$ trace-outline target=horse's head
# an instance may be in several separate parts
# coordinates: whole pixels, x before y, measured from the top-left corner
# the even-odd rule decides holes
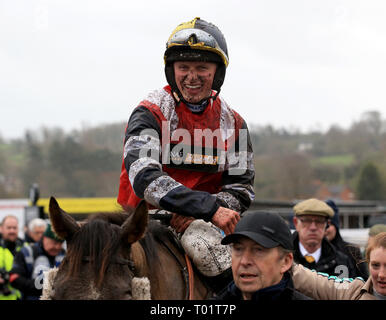
[[[83,223],[78,223],[68,214],[61,209],[55,198],[51,197],[49,207],[51,223],[56,234],[67,241],[67,254],[60,267],[53,285],[53,299],[132,299],[131,283],[134,276],[132,245],[144,236],[148,222],[148,210],[146,204],[143,200],[133,212],[119,213],[102,213],[93,216]]]

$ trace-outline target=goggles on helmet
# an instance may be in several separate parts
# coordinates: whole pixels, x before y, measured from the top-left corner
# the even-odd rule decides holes
[[[223,50],[222,50],[217,41],[212,35],[202,30],[198,29],[188,28],[190,29],[182,29],[172,34],[167,43],[167,49],[177,46],[187,46],[192,49],[208,51],[214,52],[220,56],[225,66],[228,66],[229,61],[227,56]]]

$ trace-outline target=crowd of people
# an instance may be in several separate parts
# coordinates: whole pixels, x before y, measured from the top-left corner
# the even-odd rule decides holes
[[[237,224],[233,232],[222,238],[221,245],[228,246],[231,253],[231,280],[222,290],[215,292],[215,299],[232,301],[243,300],[297,300],[322,299],[329,300],[344,299],[348,300],[361,299],[386,299],[386,224],[377,224],[370,228],[368,241],[364,255],[358,246],[345,242],[341,237],[339,231],[339,210],[332,200],[325,202],[314,198],[299,202],[293,209],[294,214],[293,221],[296,230],[291,230],[288,221],[284,220],[279,214],[270,212],[246,212]],[[43,272],[59,266],[65,255],[65,246],[52,230],[50,223],[38,218],[32,220],[25,229],[25,239],[18,238],[18,218],[9,214],[2,219],[0,229],[0,300],[38,300],[42,294]],[[331,224],[336,231],[330,232]]]
[[[31,220],[26,227],[24,235],[24,239],[18,238],[19,228],[18,217],[11,215],[7,215],[2,219],[0,227],[0,300],[38,300],[42,294],[44,272],[54,267],[58,267],[65,255],[64,241],[58,238],[51,228],[50,223],[42,219],[38,218]]]
[[[331,235],[328,229],[337,207],[333,201],[324,202],[316,199],[309,199],[298,203],[294,208],[296,232],[292,233],[287,222],[275,213],[250,212],[243,216],[233,232],[222,240],[222,244],[230,244],[232,249],[232,259],[233,281],[217,298],[221,300],[254,300],[258,301],[305,300],[309,299],[324,300],[386,300],[386,238],[385,225],[376,225],[370,229],[370,233],[364,259],[359,248],[352,244],[345,242],[340,238],[340,246],[332,244],[335,237],[328,239]],[[333,212],[330,205],[334,207]]]

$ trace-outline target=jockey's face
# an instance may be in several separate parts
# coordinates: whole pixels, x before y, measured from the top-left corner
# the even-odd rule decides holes
[[[59,254],[62,248],[62,243],[60,242],[45,236],[43,236],[43,246],[45,251],[51,256],[55,256]]]
[[[211,94],[211,90],[215,73],[217,66],[216,64],[211,62],[189,61],[174,61],[174,67],[175,81],[179,90],[186,101],[193,104],[197,103],[203,99],[209,97]]]
[[[285,272],[290,269],[293,261],[293,257],[292,253],[283,253],[277,247],[268,249],[263,247],[251,239],[244,237],[240,237],[232,246],[232,267],[233,277],[235,284],[242,292],[244,300],[249,300],[254,292],[261,289],[274,285],[280,282]]]

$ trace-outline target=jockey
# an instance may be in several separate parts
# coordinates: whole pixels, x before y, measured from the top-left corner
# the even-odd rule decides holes
[[[166,77],[168,85],[161,89],[151,92],[135,109],[131,115],[125,133],[124,150],[118,197],[117,201],[124,207],[136,207],[141,199],[145,199],[150,208],[172,212],[171,226],[178,234],[185,250],[201,273],[223,287],[232,279],[230,248],[220,243],[224,235],[232,233],[243,211],[247,210],[254,198],[253,184],[254,180],[253,151],[246,122],[219,95],[229,61],[226,42],[222,32],[214,25],[196,17],[191,21],[178,25],[168,39],[164,56]]]

